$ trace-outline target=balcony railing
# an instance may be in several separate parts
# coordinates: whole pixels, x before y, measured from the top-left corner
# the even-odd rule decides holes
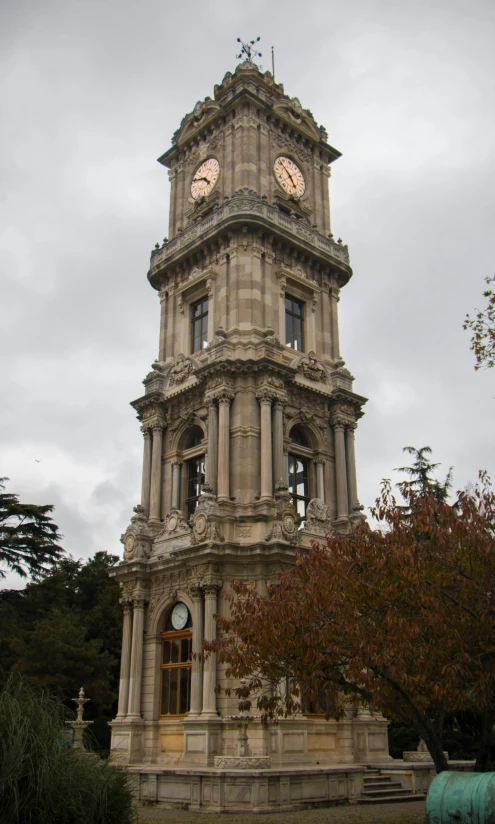
[[[230,217],[256,215],[289,232],[323,253],[348,266],[349,262],[349,254],[347,246],[328,238],[323,237],[320,233],[301,220],[281,212],[277,207],[269,205],[265,200],[249,189],[243,189],[234,194],[231,198],[227,199],[210,214],[190,225],[172,240],[151,252],[151,265],[153,269],[169,259],[175,257],[178,252],[194,242],[199,235],[205,236],[208,232]]]

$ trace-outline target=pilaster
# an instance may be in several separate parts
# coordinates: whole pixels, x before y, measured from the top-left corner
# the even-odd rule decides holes
[[[125,599],[121,599],[121,603],[123,611],[123,621],[120,678],[119,688],[118,709],[117,718],[122,718],[127,716],[128,708],[131,656],[132,632],[132,602]]]
[[[216,705],[216,653],[211,653],[204,659],[203,670],[203,687],[202,718],[217,718]],[[217,600],[218,586],[213,584],[208,584],[203,588],[204,594],[204,636],[206,641],[214,641],[216,637],[216,622],[213,616],[217,611]]]
[[[128,715],[129,718],[141,718],[141,705],[140,707],[142,678],[143,650],[144,617],[145,601],[143,598],[136,598],[133,603],[132,642],[130,668]]]
[[[162,458],[163,440],[164,424],[160,422],[154,422],[151,426],[153,434],[152,459],[151,466],[151,483],[150,502],[149,517],[152,524],[160,525],[161,521],[161,495],[162,473]]]

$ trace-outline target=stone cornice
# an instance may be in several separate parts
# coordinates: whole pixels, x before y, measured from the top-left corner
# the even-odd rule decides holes
[[[349,409],[349,417],[351,416],[357,420],[364,415],[362,408],[367,402],[367,398],[363,397],[344,389],[334,389],[330,398],[330,417],[338,418],[342,417],[341,408]],[[348,417],[347,414],[343,417]]]
[[[285,241],[302,249],[308,254],[334,269],[339,286],[345,285],[352,275],[347,247],[325,237],[302,221],[288,216],[249,189],[241,189],[213,212],[201,220],[191,225],[169,242],[152,252],[148,277],[153,287],[159,290],[163,279],[164,269],[170,265],[178,263],[180,259],[190,254],[194,247],[204,243],[220,232],[240,222],[244,225],[248,222],[264,230],[281,236]]]
[[[172,139],[172,146],[159,159],[160,163],[169,168],[187,147],[198,143],[219,128],[225,128],[225,118],[238,108],[239,101],[248,98],[253,102],[257,111],[261,110],[260,123],[266,126],[267,119],[279,122],[285,131],[289,130],[301,140],[325,152],[330,163],[342,155],[327,143],[328,137],[326,130],[317,124],[310,110],[304,109],[297,98],[291,98],[285,94],[283,85],[275,82],[272,74],[268,71],[262,73],[256,64],[246,61],[237,66],[234,73],[227,72],[221,84],[214,87],[214,99],[207,97],[202,101],[197,102],[192,112],[186,114]]]

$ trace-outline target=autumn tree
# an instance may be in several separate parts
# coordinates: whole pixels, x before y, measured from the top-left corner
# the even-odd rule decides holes
[[[64,551],[58,544],[60,537],[57,525],[51,520],[50,513],[54,510],[52,505],[38,505],[21,503],[17,495],[4,491],[7,478],[0,478],[0,565],[6,566],[22,577],[30,576],[34,578],[44,575],[62,556]],[[5,571],[0,568],[0,578],[5,578]]]
[[[475,353],[476,362],[475,369],[478,370],[482,368],[491,368],[495,366],[495,291],[490,285],[495,283],[495,276],[485,278],[485,282],[489,288],[484,291],[483,295],[487,300],[486,307],[482,310],[476,310],[476,314],[472,319],[468,314],[462,327],[466,330],[470,330],[471,334],[471,350]]]
[[[295,566],[282,573],[266,599],[242,583],[232,581],[231,618],[217,618],[221,631],[218,640],[205,648],[214,648],[227,667],[227,677],[247,678],[247,687],[236,690],[238,695],[253,694],[266,719],[300,710],[303,700],[324,703],[332,717],[342,717],[352,704],[363,702],[390,718],[409,725],[423,738],[439,772],[447,768],[441,737],[442,718],[449,709],[478,709],[484,718],[475,769],[488,769],[495,702],[495,500],[486,475],[481,475],[479,484],[471,493],[459,492],[454,506],[449,506],[430,493],[422,495],[405,484],[401,489],[408,511],[397,503],[390,482],[385,481],[372,513],[379,526],[375,530],[364,522],[351,537],[332,535],[325,548],[315,544],[309,553],[300,553]],[[289,678],[290,690],[279,689]]]

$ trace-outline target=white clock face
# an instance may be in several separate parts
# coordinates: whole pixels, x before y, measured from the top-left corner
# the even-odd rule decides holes
[[[295,162],[289,158],[284,156],[279,156],[274,163],[274,174],[277,181],[283,190],[289,194],[301,198],[305,191],[305,182],[303,174]]]
[[[201,164],[195,173],[191,185],[191,193],[193,198],[197,200],[210,194],[217,182],[220,168],[219,163],[215,158],[209,158]]]
[[[187,607],[184,603],[180,602],[175,605],[173,609],[171,619],[174,629],[179,630],[183,629],[186,625],[189,617],[189,612]]]

